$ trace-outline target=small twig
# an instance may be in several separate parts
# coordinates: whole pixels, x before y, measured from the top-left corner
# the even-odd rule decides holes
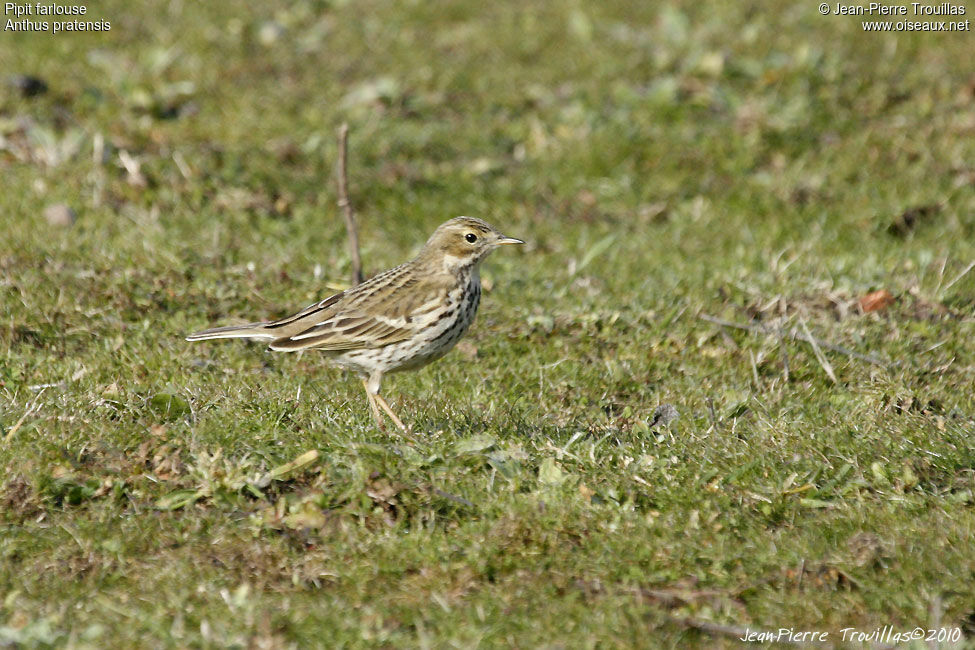
[[[342,209],[349,240],[349,245],[352,268],[352,285],[359,285],[363,280],[362,265],[359,250],[358,234],[352,206],[348,194],[347,157],[347,144],[349,127],[347,123],[343,123],[338,130],[338,139],[339,151],[337,177],[338,185],[338,205]]]

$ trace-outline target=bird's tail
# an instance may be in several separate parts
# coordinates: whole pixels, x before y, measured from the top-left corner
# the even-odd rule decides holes
[[[257,322],[243,325],[218,327],[194,333],[186,337],[186,341],[197,341],[213,339],[236,338],[263,339],[274,339],[280,336],[268,332],[265,328],[266,323]]]

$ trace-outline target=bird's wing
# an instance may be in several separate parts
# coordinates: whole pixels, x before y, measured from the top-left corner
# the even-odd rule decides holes
[[[311,348],[334,351],[381,347],[411,338],[416,331],[409,322],[401,320],[389,320],[379,316],[360,313],[348,312],[338,317],[321,322],[303,331],[291,336],[274,340],[269,346],[275,350],[295,350]]]
[[[350,292],[346,290],[312,304],[298,312],[289,316],[263,324],[263,330],[270,334],[276,334],[280,337],[288,337],[294,333],[301,332],[310,325],[318,322],[322,319],[327,319],[337,308],[341,309],[341,304]]]
[[[412,338],[435,317],[438,307],[442,306],[447,286],[443,278],[429,277],[421,279],[412,274],[388,272],[352,289],[310,306],[294,315],[266,325],[269,331],[279,330],[282,335],[270,344],[271,349],[292,351],[311,348],[334,351],[382,347]]]

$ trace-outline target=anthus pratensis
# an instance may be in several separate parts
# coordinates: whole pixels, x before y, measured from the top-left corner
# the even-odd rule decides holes
[[[419,368],[445,355],[458,341],[474,320],[481,294],[479,265],[499,245],[524,244],[521,240],[505,236],[479,218],[457,217],[441,225],[428,240],[416,258],[376,276],[361,284],[333,295],[281,320],[209,329],[187,336],[189,341],[225,338],[270,339],[269,349],[279,351],[322,350],[331,364],[356,372],[362,377],[373,416],[379,427],[383,427],[378,407],[382,408],[399,428],[406,433],[406,427],[379,393],[384,373]]]

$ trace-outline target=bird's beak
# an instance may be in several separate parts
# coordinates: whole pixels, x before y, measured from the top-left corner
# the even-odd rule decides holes
[[[501,236],[496,242],[497,246],[498,245],[525,244],[525,242],[519,239],[505,236]]]

